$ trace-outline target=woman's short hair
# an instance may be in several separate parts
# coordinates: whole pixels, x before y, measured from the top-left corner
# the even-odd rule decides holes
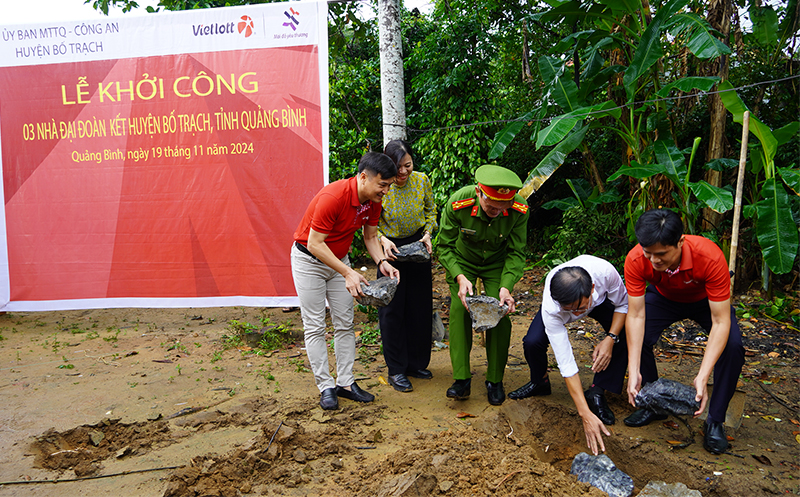
[[[395,165],[399,164],[403,157],[407,154],[413,157],[411,145],[406,141],[397,139],[399,140],[391,140],[385,147],[383,153],[391,158]]]

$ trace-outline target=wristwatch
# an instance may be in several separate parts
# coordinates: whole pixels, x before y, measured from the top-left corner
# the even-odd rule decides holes
[[[609,337],[611,337],[614,341],[615,344],[619,343],[619,335],[610,332],[606,332],[606,336]]]

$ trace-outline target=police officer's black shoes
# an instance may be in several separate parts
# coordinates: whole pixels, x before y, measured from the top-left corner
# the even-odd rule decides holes
[[[453,398],[457,400],[467,400],[470,394],[471,379],[463,379],[461,380],[455,380],[452,386],[447,390],[446,395],[449,398]]]
[[[350,390],[345,389],[344,387],[338,386],[336,388],[336,394],[340,397],[359,402],[371,402],[375,399],[374,395],[364,391],[355,382],[350,386]]]
[[[388,375],[388,383],[396,390],[400,392],[409,392],[413,391],[413,387],[411,383],[408,379],[406,375],[402,374],[395,375]]]
[[[716,454],[721,454],[727,451],[728,447],[728,442],[723,423],[714,422],[707,419],[704,428],[704,436],[703,447],[709,452]]]
[[[320,405],[322,409],[327,410],[334,410],[338,409],[338,400],[335,388],[329,388],[321,391]]]
[[[656,420],[663,420],[667,418],[667,415],[661,415],[647,409],[639,409],[623,420],[624,424],[631,427],[639,427],[644,426]]]
[[[505,398],[505,394],[503,384],[502,382],[493,383],[488,381],[486,381],[487,394],[489,403],[492,405],[500,405],[504,402]]]
[[[548,378],[544,378],[540,383],[529,382],[508,394],[509,399],[517,400],[534,396],[542,396],[551,394],[551,385]]]
[[[613,425],[615,422],[615,416],[608,405],[605,398],[603,389],[593,386],[586,390],[584,394],[588,405],[591,411],[606,425]]]

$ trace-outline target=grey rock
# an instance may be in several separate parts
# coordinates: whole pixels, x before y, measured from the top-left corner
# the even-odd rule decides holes
[[[482,295],[473,297],[468,296],[466,299],[472,321],[472,326],[475,331],[481,332],[495,327],[503,316],[507,314],[509,307],[505,304],[501,306],[499,300],[488,296]]]
[[[105,436],[104,433],[98,430],[90,430],[89,433],[90,440],[94,446],[98,446]]]
[[[617,468],[608,456],[604,454],[597,456],[593,456],[583,452],[575,457],[572,463],[570,473],[576,475],[578,480],[589,484],[605,492],[611,497],[630,497],[634,488],[634,484],[632,478]]]
[[[697,490],[689,489],[684,483],[674,483],[670,484],[660,481],[650,481],[637,495],[637,497],[702,497],[702,493]]]
[[[395,255],[397,261],[402,262],[416,262],[414,263],[426,262],[430,260],[430,255],[425,246],[421,241],[417,241],[398,247],[398,251]]]
[[[361,282],[361,289],[364,294],[364,297],[356,297],[357,301],[363,305],[372,305],[378,307],[386,306],[393,298],[397,289],[398,281],[393,278],[384,277],[374,281],[370,281],[368,286]]]
[[[444,325],[440,315],[438,311],[434,311],[432,317],[432,342],[442,342],[449,339],[449,334],[447,329]]]
[[[692,414],[699,409],[699,402],[695,401],[696,391],[694,387],[683,384],[679,382],[662,378],[660,378],[656,381],[648,384],[641,388],[635,399],[636,407],[649,409],[658,414],[662,414],[685,415]]]

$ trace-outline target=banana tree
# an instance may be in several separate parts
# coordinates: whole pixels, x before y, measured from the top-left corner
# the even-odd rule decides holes
[[[585,151],[587,130],[597,128],[611,131],[622,139],[627,157],[640,165],[649,161],[653,143],[670,135],[668,103],[655,97],[674,91],[708,90],[720,79],[715,77],[694,77],[671,81],[663,69],[665,50],[675,44],[685,44],[696,57],[707,59],[730,53],[729,49],[717,39],[706,21],[686,8],[689,0],[668,0],[651,16],[649,4],[640,0],[596,0],[587,2],[571,1],[556,3],[549,11],[532,15],[531,22],[563,23],[584,28],[564,38],[553,49],[554,56],[543,56],[538,60],[539,72],[546,88],[544,104],[496,134],[490,154],[491,159],[499,157],[521,128],[524,121],[532,120],[538,125],[548,115],[551,108],[557,108],[560,114],[549,118],[549,125],[534,133],[536,148],[553,146],[552,150],[528,175],[521,193],[526,196],[531,194],[559,168],[569,153],[579,148]],[[607,98],[606,92],[614,94],[614,98]]]
[[[774,131],[751,115],[749,125],[750,132],[757,137],[758,142],[750,146],[748,168],[757,181],[754,189],[757,194],[752,203],[742,211],[746,217],[755,217],[756,232],[764,263],[773,273],[782,274],[790,271],[797,256],[799,243],[798,224],[793,218],[789,194],[787,188],[796,195],[800,195],[800,173],[793,163],[782,168],[776,165],[775,158],[778,147],[791,141],[797,134],[800,127],[800,122],[794,121]],[[718,88],[723,91],[720,95],[726,108],[733,116],[735,122],[742,124],[744,113],[748,109],[729,82],[724,82]],[[769,275],[765,279],[766,285]]]

